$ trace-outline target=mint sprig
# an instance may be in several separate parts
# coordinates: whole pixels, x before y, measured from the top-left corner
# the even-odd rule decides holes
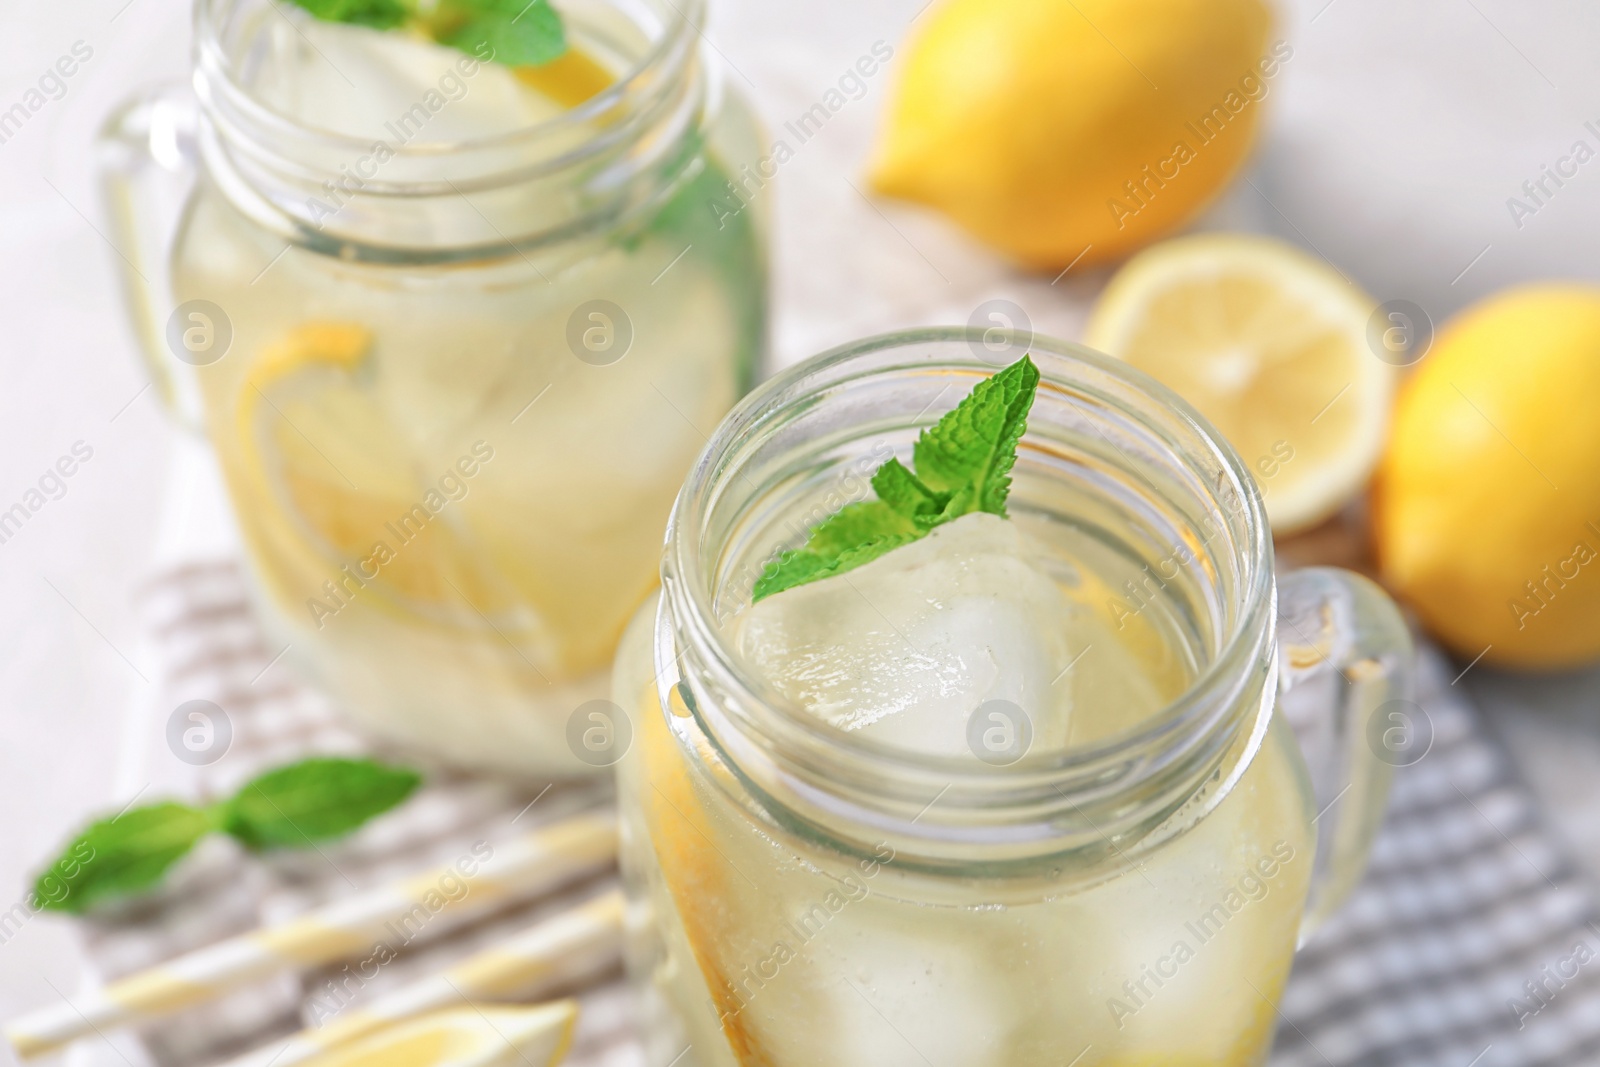
[[[413,792],[422,779],[415,771],[362,759],[312,758],[268,772],[245,784],[235,796],[200,809],[172,800],[134,808],[89,824],[35,880],[34,907],[79,914],[108,898],[146,891],[158,885],[170,868],[210,832],[225,832],[253,850],[306,846],[350,832],[372,817],[398,805]]]
[[[803,548],[785,551],[767,565],[753,589],[752,602],[797,586],[847,572],[928,534],[933,528],[975,511],[1004,516],[1016,454],[1037,389],[1040,372],[1028,356],[980,383],[956,407],[919,435],[913,450],[914,472],[893,458],[877,469],[870,482],[878,499],[850,504],[813,527]]]
[[[546,0],[441,0],[428,6],[415,0],[292,0],[317,19],[383,30],[410,28],[442,44],[486,60],[509,66],[540,66],[564,55],[567,47],[562,19]]]

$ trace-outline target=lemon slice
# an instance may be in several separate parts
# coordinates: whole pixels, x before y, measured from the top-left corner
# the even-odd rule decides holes
[[[235,489],[239,505],[260,537],[268,565],[292,605],[309,596],[337,604],[325,591],[328,580],[342,596],[352,591],[392,610],[415,613],[442,604],[457,606],[463,596],[483,613],[506,610],[506,593],[454,525],[444,499],[420,477],[410,440],[394,423],[372,386],[359,379],[374,342],[368,329],[351,323],[313,322],[300,325],[261,352],[238,394],[236,424],[239,465],[246,475]],[[359,587],[344,573],[347,566],[364,580]]]
[[[387,1027],[370,1036],[341,1044],[305,1062],[304,1067],[548,1067],[560,1062],[570,1047],[578,1013],[577,1004],[570,999],[531,1007],[507,1007],[465,1008],[440,1011]]]
[[[640,735],[646,788],[640,790],[649,829],[649,837],[689,948],[698,965],[719,1020],[721,1032],[741,1067],[776,1062],[752,1027],[735,983],[744,959],[761,957],[768,948],[755,937],[763,921],[748,913],[747,894],[731,883],[731,862],[726,857],[726,822],[713,816],[702,801],[702,793],[672,731],[657,704],[653,685],[642,694]],[[669,693],[667,712],[679,720],[692,716],[676,685]],[[710,776],[728,781],[729,773],[721,762],[706,762]]]
[[[515,75],[519,81],[566,108],[574,108],[609,88],[617,80],[608,69],[587,53],[570,46],[562,55],[548,63],[537,66],[523,66],[515,69]]]
[[[1328,517],[1362,486],[1379,458],[1387,428],[1396,371],[1369,350],[1366,328],[1377,303],[1325,264],[1278,240],[1245,235],[1203,234],[1159,244],[1131,259],[1110,282],[1091,315],[1084,342],[1154,376],[1196,407],[1234,445],[1262,489],[1271,526],[1278,534],[1304,529]]]

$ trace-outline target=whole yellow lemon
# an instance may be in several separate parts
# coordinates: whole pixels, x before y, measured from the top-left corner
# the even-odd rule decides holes
[[[1566,667],[1600,657],[1600,286],[1573,284],[1541,284],[1515,288],[1484,301],[1451,320],[1400,395],[1389,445],[1374,488],[1374,534],[1381,572],[1390,587],[1410,603],[1433,633],[1460,654],[1511,667]]]
[[[1271,20],[1263,0],[942,0],[929,10],[908,49],[871,170],[871,182],[880,193],[929,205],[1024,265],[1047,269],[1119,258],[1193,217],[1232,177],[1251,147],[1267,95],[1293,50],[1287,43],[1266,44]]]

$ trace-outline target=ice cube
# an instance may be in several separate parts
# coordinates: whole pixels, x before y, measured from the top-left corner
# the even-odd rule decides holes
[[[478,62],[474,56],[402,33],[375,33],[369,28],[306,18],[303,12],[294,11],[269,23],[256,46],[260,54],[254,65],[252,92],[278,110],[312,126],[355,137],[379,139],[392,151],[412,142],[450,142],[510,132],[550,118],[562,112],[558,105],[521,85],[510,66]],[[364,146],[347,160],[352,171],[370,146]]]
[[[1017,988],[1016,970],[1007,966],[1011,958],[979,934],[994,931],[958,927],[925,914],[853,913],[846,909],[813,943],[797,946],[803,962],[796,969],[791,1011],[769,1013],[761,1019],[760,1032],[785,1065],[827,1063],[834,1067],[984,1067],[1017,1062],[1011,1053],[1028,999],[1027,990]]]
[[[969,738],[969,721],[983,705],[982,724],[976,735],[991,752],[1016,742],[1006,731],[1031,731],[1031,751],[1066,746],[1071,689],[1061,678],[1077,651],[1070,638],[1073,613],[1084,610],[1070,603],[1043,567],[1040,551],[1015,523],[992,514],[967,515],[852,571],[775,594],[756,603],[734,618],[736,644],[745,660],[782,695],[832,724],[914,752],[946,756],[983,755]],[[1010,720],[1013,707],[1027,717],[1026,726]]]

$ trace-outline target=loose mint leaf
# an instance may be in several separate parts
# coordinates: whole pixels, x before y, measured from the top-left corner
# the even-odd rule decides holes
[[[177,802],[160,802],[91,823],[35,881],[34,904],[37,908],[80,913],[106,898],[149,890],[206,834],[222,829],[254,848],[306,844],[345,833],[405,799],[421,780],[414,771],[363,760],[315,757],[265,774],[248,783],[235,797],[202,810]]]
[[[198,840],[216,827],[208,813],[180,803],[165,802],[128,810],[119,815],[91,823],[35,881],[34,904],[37,908],[81,913],[104,898],[145,890],[157,884],[172,865],[189,851]]]
[[[918,437],[913,456],[918,477],[933,490],[951,493],[951,500],[945,509],[951,518],[977,510],[1003,516],[1017,445],[1026,427],[1026,420],[1039,380],[1039,372],[1030,359],[1026,357],[977,385],[966,399]]]
[[[560,17],[545,0],[442,0],[432,21],[440,28],[434,36],[440,43],[503,65],[541,65],[556,59],[566,51],[564,28]]]
[[[405,23],[412,15],[411,9],[401,0],[292,0],[299,6],[320,20],[365,26],[376,29],[392,29]]]
[[[360,759],[312,758],[267,773],[246,784],[233,799],[222,805],[219,819],[222,829],[253,849],[302,846],[342,835],[406,799],[422,780],[415,771]]]
[[[813,527],[803,548],[784,552],[768,564],[752,590],[752,602],[781,591],[846,572],[925,535],[936,526],[977,510],[1004,516],[1017,450],[1037,388],[1040,372],[1027,356],[976,386],[971,394],[919,437],[914,449],[915,474],[893,457],[876,471],[871,481],[878,500],[850,504]]]

